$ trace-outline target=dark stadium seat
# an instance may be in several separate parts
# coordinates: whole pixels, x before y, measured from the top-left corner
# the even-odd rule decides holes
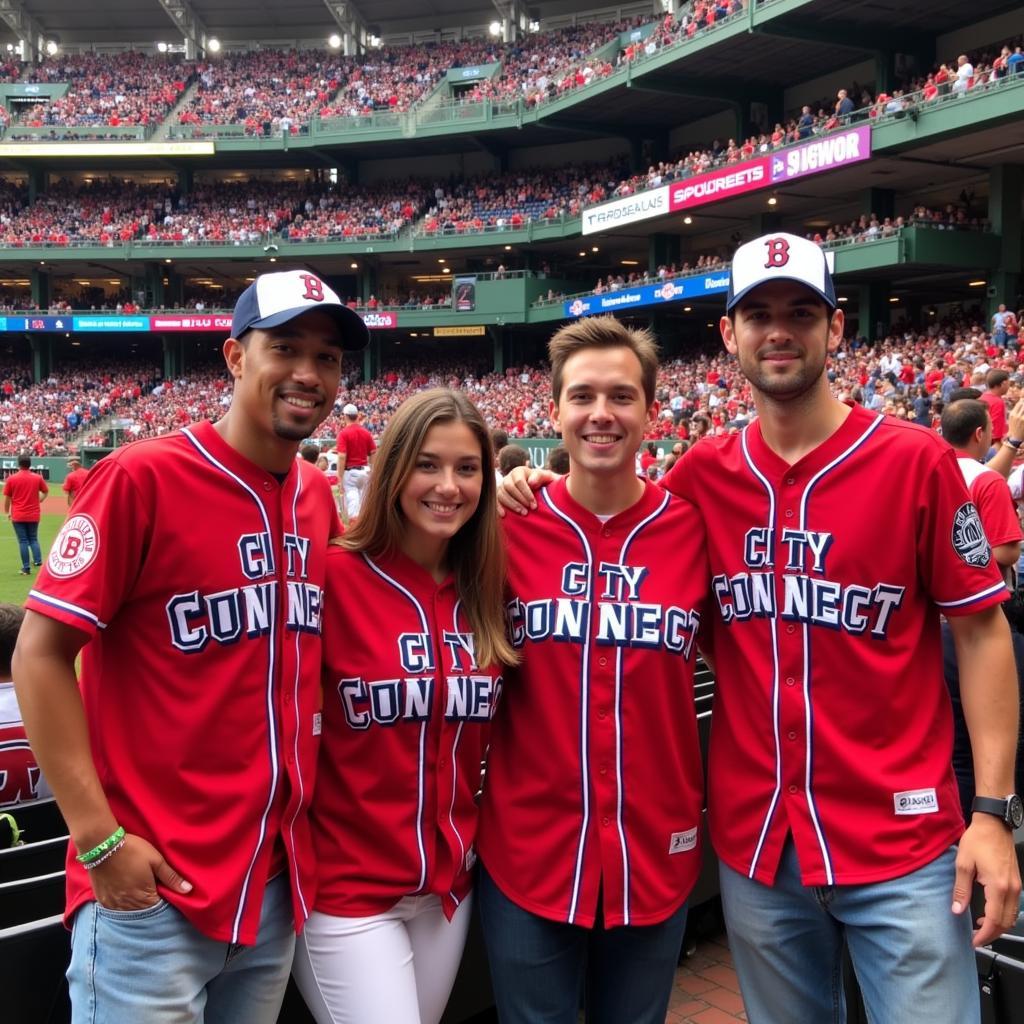
[[[64,1024],[71,1017],[64,974],[70,955],[70,933],[64,928],[61,917],[57,915],[0,930],[0,1018],[7,1024]]]
[[[65,893],[65,872],[61,870],[53,873],[0,883],[0,930],[61,913],[64,907]]]
[[[53,838],[31,843],[5,850],[0,850],[0,883],[8,882],[53,873],[64,869],[68,836],[59,836]]]

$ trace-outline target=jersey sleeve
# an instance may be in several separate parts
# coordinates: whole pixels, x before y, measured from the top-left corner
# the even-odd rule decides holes
[[[973,490],[988,541],[994,547],[1022,540],[1022,532],[1008,485],[1004,479],[995,472],[983,472],[975,482]]]
[[[917,560],[925,590],[945,615],[971,614],[1004,600],[1009,596],[995,560],[978,511],[968,492],[953,451],[950,447],[935,460],[930,470],[926,466],[918,483],[908,485],[917,489]]]
[[[109,622],[128,596],[142,565],[151,524],[149,506],[140,493],[137,485],[119,462],[109,459],[100,463],[93,472],[88,489],[80,493],[73,510],[55,539],[48,557],[26,602],[26,607],[93,636]]]

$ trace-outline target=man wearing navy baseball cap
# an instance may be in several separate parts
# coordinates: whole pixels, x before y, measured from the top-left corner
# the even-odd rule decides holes
[[[18,698],[29,738],[67,822],[71,837],[65,921],[74,925],[69,982],[74,1019],[180,1024],[210,1020],[276,1024],[296,940],[313,900],[314,854],[306,815],[314,777],[320,706],[320,614],[328,542],[341,528],[325,475],[295,454],[334,407],[344,352],[365,347],[369,334],[361,321],[315,273],[291,271],[260,276],[240,297],[223,351],[234,384],[230,407],[217,423],[203,422],[116,450],[91,472],[31,592],[16,654]],[[80,686],[75,662],[81,649]]]

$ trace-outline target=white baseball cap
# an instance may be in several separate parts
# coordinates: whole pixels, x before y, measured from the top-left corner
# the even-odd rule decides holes
[[[821,297],[831,309],[836,308],[837,304],[834,287],[823,250],[814,242],[789,233],[777,232],[764,235],[739,247],[732,260],[729,290],[726,309],[730,311],[753,289],[765,283],[778,280],[789,280],[805,285]]]
[[[361,317],[342,302],[337,293],[316,275],[308,271],[293,270],[262,274],[240,295],[233,312],[231,337],[238,338],[248,329],[277,327],[312,309],[321,309],[335,319],[341,331],[342,349],[355,352],[366,347],[369,341],[369,332]]]
[[[358,410],[356,406],[352,403],[348,403],[343,407],[342,411],[343,415],[348,416],[354,416],[358,415]]]

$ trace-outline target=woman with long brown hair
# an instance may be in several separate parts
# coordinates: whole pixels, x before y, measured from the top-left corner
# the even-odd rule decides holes
[[[458,968],[469,920],[477,811],[475,800],[493,712],[501,691],[500,664],[517,660],[504,632],[504,556],[497,518],[493,458],[488,430],[476,407],[460,392],[436,388],[411,397],[396,412],[383,434],[359,522],[329,553],[323,614],[324,688],[321,753],[311,818],[318,861],[319,893],[296,953],[295,977],[318,1024],[435,1024],[440,1020]]]

